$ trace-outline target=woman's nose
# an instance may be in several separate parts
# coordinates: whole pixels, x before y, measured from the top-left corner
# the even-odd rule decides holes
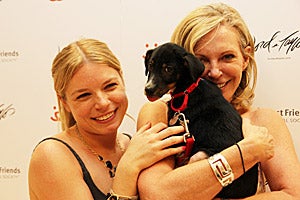
[[[107,95],[102,94],[98,94],[95,99],[95,108],[100,109],[105,107],[109,105],[110,103],[110,101]]]
[[[206,67],[207,71],[207,76],[211,79],[218,79],[222,74],[222,72],[219,65],[217,64],[219,63],[211,62],[207,68]]]
[[[208,74],[207,74],[209,78],[215,79],[219,78],[222,74],[222,71],[218,68],[213,68],[208,70]]]

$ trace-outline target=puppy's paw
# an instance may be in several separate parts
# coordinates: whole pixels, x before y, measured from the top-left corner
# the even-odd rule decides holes
[[[208,156],[204,151],[200,151],[198,152],[191,157],[188,164],[190,164],[194,162],[202,160],[208,158]]]

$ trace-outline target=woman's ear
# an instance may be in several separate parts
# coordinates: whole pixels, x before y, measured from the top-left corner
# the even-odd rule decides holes
[[[67,103],[65,99],[66,98],[61,97],[63,96],[58,95],[57,96],[59,100],[62,104],[65,110],[69,112],[71,112],[70,108]]]
[[[252,48],[250,47],[252,46],[248,46],[244,48],[244,51],[246,56],[244,56],[244,62],[243,69],[244,71],[247,67],[250,61],[250,59],[249,55],[251,55]]]

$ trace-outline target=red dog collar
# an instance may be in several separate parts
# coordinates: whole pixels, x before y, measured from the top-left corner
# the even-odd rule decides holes
[[[173,95],[174,94],[170,94],[172,95],[172,98],[170,102],[170,106],[173,111],[178,112],[185,110],[187,106],[188,102],[188,96],[197,86],[198,88],[199,83],[201,79],[199,76],[198,80],[191,85],[184,91]],[[175,108],[173,104],[173,100],[176,98],[181,97],[184,96],[184,99],[182,104],[179,108]]]

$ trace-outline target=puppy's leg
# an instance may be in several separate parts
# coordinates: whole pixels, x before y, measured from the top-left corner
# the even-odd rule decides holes
[[[199,151],[199,152],[193,155],[190,159],[188,163],[189,164],[193,163],[194,162],[208,158],[208,155],[203,151]]]

